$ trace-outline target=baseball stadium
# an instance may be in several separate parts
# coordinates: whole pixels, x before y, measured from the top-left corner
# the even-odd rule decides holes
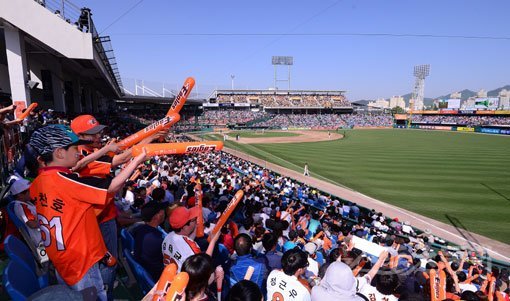
[[[183,76],[183,84],[166,84],[121,77],[110,38],[94,25],[91,10],[68,1],[0,0],[0,270],[2,277],[0,300],[47,300],[54,297],[72,300],[473,300],[508,300],[510,293],[510,86],[470,93],[457,92],[435,99],[425,99],[425,84],[431,65],[409,66],[409,76],[415,83],[409,96],[369,101],[353,101],[347,88],[291,89],[293,56],[271,56],[273,87],[264,90],[251,86],[236,88],[231,74],[231,89],[213,87],[191,72]],[[144,1],[131,6],[114,24]]]

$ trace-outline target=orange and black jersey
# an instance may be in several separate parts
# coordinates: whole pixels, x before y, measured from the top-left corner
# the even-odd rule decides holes
[[[81,176],[100,176],[104,177],[110,175],[112,166],[113,157],[107,156],[109,155],[104,155],[94,161],[90,163],[79,172]],[[81,156],[84,157],[92,153],[92,152],[85,148],[82,145],[79,149]],[[96,151],[98,150],[93,150]]]
[[[111,176],[111,171],[113,158],[108,155],[105,155],[86,165],[86,167],[79,171],[80,176],[92,176],[99,177],[103,178]],[[116,218],[117,212],[115,205],[113,201],[111,201],[104,205],[95,206],[95,212],[98,218],[99,224]],[[80,154],[84,157],[92,153],[91,151],[84,146],[79,147]],[[110,195],[111,199],[113,200],[113,195]],[[97,152],[97,149],[92,150]]]
[[[94,210],[94,205],[105,205],[108,199],[107,190],[111,182],[111,178],[83,177],[63,167],[40,168],[39,174],[30,187],[30,195],[35,204],[40,224],[41,234],[48,255],[58,272],[68,285],[75,285],[93,265],[103,258],[107,251],[101,234]]]

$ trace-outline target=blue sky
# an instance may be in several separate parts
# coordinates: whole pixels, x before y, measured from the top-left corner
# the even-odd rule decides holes
[[[294,56],[291,89],[306,89],[346,90],[349,100],[370,99],[405,94],[412,91],[414,80],[412,73],[414,64],[431,64],[431,71],[425,87],[425,97],[434,97],[466,88],[474,90],[485,89],[490,90],[510,83],[510,27],[508,20],[510,1],[431,0],[427,1],[395,0],[353,1],[324,0],[318,1],[285,0],[231,1],[174,1],[144,0],[117,22],[111,23],[141,0],[108,1],[100,0],[74,0],[75,5],[91,7],[96,28],[104,35],[110,35],[121,74],[128,87],[135,78],[155,82],[163,82],[177,90],[187,76],[193,76],[197,83],[196,90],[205,94],[216,88],[231,88],[231,74],[235,75],[235,87],[242,89],[266,89],[273,86],[274,70],[270,60],[273,55]],[[424,38],[412,37],[316,35],[316,34],[375,33],[508,37],[508,39]],[[262,36],[246,34],[307,34],[311,35]],[[216,35],[172,35],[172,34],[241,34],[236,36]],[[283,77],[286,71],[282,68],[279,74]],[[280,88],[286,88],[286,83],[280,83]]]

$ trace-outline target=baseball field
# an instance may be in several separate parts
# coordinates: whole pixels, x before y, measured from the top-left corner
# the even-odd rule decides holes
[[[245,144],[227,140],[225,146],[236,149],[270,162],[301,172],[306,161],[313,176],[339,185],[345,186],[377,199],[449,224],[453,221],[471,231],[510,244],[510,137],[469,133],[423,131],[418,130],[352,130],[340,131],[345,137],[328,141],[289,143],[253,143]]]

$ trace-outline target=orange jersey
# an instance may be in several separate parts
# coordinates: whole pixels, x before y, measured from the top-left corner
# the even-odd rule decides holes
[[[107,201],[107,189],[110,184],[111,180],[94,177],[81,177],[75,173],[71,173],[69,169],[61,167],[40,168],[39,174],[30,187],[30,196],[33,200],[37,211],[43,241],[48,255],[60,275],[69,286],[77,283],[93,265],[103,258],[107,250],[104,243],[94,211],[93,205],[104,205]]]
[[[107,155],[105,155],[90,163],[86,167],[79,171],[80,176],[84,177],[89,176],[94,176],[98,177],[105,178],[109,176],[111,172],[111,166],[113,158]],[[117,211],[113,201],[108,203],[105,205],[95,206],[95,211],[98,218],[98,223],[103,223],[116,218],[117,216]],[[80,153],[84,157],[92,153],[88,148],[83,146],[79,146]],[[113,199],[114,195],[110,195],[111,199]],[[98,151],[95,148],[94,151]]]
[[[110,175],[111,167],[112,162],[113,158],[107,155],[105,155],[90,163],[85,167],[81,170],[79,172],[81,176],[94,176],[105,177]],[[84,157],[92,153],[90,150],[83,146],[79,146],[80,154]],[[96,151],[95,149],[92,151]]]

